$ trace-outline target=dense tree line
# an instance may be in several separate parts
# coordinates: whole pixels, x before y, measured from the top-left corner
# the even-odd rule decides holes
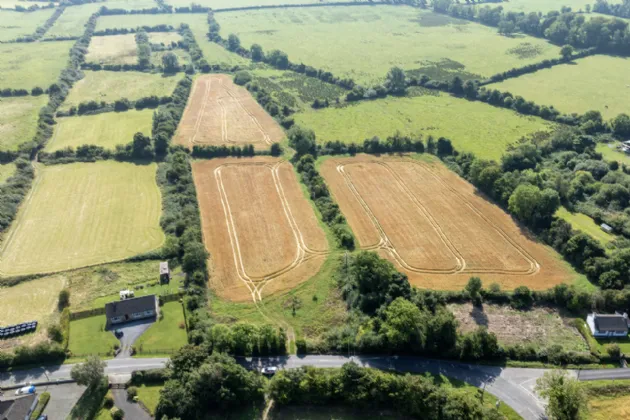
[[[113,8],[109,8],[105,6],[102,6],[99,13],[103,16],[123,15],[127,15],[129,14],[133,15],[148,14],[169,14],[172,12],[156,7],[152,8],[138,9],[130,9],[132,10]]]
[[[63,13],[66,8],[62,6],[57,8],[53,14],[49,17],[43,25],[37,28],[33,34],[27,36],[19,37],[14,42],[33,42],[41,39]]]
[[[0,89],[0,97],[18,97],[31,95],[34,96],[39,96],[45,93],[43,89],[39,87],[33,87],[30,92],[25,89],[14,89],[8,88]]]
[[[179,32],[183,39],[182,46],[190,54],[194,69],[191,68],[187,73],[191,74],[191,72],[195,70],[200,72],[207,73],[212,70],[219,69],[220,66],[212,67],[204,57],[203,53],[198,44],[190,28],[187,24],[182,24],[179,29]]]
[[[50,3],[40,6],[39,4],[35,4],[31,5],[27,8],[19,4],[16,4],[13,10],[17,12],[23,12],[27,13],[32,12],[39,10],[54,8],[56,7],[55,3],[51,2]]]
[[[610,15],[622,18],[630,18],[630,0],[622,0],[621,3],[616,2],[611,4],[606,0],[597,0],[593,8],[593,12]]]
[[[153,116],[152,134],[154,141],[156,154],[159,157],[165,154],[184,112],[192,87],[192,79],[188,76],[179,81],[171,97],[171,101],[165,104],[160,106]]]
[[[79,105],[70,107],[67,111],[59,111],[55,114],[60,117],[79,115],[92,115],[105,112],[123,112],[132,109],[141,110],[149,108],[150,109],[154,109],[161,105],[167,104],[172,101],[172,96],[166,96],[160,97],[154,96],[148,96],[131,101],[126,98],[119,99],[112,103],[92,101],[82,102]]]
[[[137,28],[108,28],[104,30],[94,32],[94,36],[102,36],[115,35],[134,34],[139,31],[143,31],[148,33],[153,32],[172,32],[176,30],[173,26],[165,24],[158,24],[160,25],[148,26],[141,26]]]
[[[231,146],[223,145],[219,146],[197,145],[193,146],[192,152],[192,156],[196,158],[201,158],[210,159],[220,157],[249,157],[259,155],[263,155],[280,156],[282,153],[282,149],[279,143],[273,143],[268,150],[255,150],[253,145],[235,146]]]
[[[145,31],[139,30],[135,35],[135,39],[137,47],[137,64],[140,69],[144,69],[148,68],[151,64],[151,48],[148,35]]]
[[[30,163],[28,154],[23,154],[21,157],[15,160],[16,172],[3,183],[0,183],[0,234],[7,230],[17,214],[18,209],[20,204],[29,191],[34,177],[34,170]]]
[[[208,353],[216,352],[239,356],[256,356],[285,355],[287,350],[286,346],[287,338],[285,329],[269,324],[256,325],[242,322],[230,325],[213,322],[211,319],[196,317],[193,322],[196,329],[191,336],[191,343],[204,346]]]

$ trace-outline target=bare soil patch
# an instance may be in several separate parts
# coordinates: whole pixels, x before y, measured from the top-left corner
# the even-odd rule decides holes
[[[276,122],[255,100],[246,89],[234,84],[230,76],[226,75],[203,75],[196,79],[185,111],[175,136],[175,143],[190,147],[197,145],[204,145],[227,146],[251,144],[258,148],[268,148],[273,142],[278,142],[284,138],[284,132]]]
[[[316,274],[328,253],[327,239],[319,225],[312,208],[300,189],[291,164],[276,158],[259,157],[248,159],[217,159],[193,163],[193,173],[201,211],[204,242],[210,255],[211,276],[210,285],[220,297],[234,301],[261,300],[264,295],[290,289]]]
[[[495,282],[507,289],[524,284],[533,289],[546,289],[553,285],[570,279],[571,274],[551,249],[538,243],[515,223],[511,217],[481,196],[474,187],[436,161],[421,161],[403,157],[374,158],[368,155],[352,158],[338,158],[326,160],[321,167],[321,171],[355,234],[362,249],[376,250],[383,256],[393,261],[415,286],[436,289],[461,289],[471,276],[480,276],[486,284]]]

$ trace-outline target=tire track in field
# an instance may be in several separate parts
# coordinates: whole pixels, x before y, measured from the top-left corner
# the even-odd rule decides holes
[[[203,120],[208,102],[209,96],[211,91],[212,83],[213,78],[209,78],[205,84],[204,97],[203,95],[202,105],[197,115],[197,118],[195,122],[194,130],[192,138],[188,141],[192,144],[194,144],[197,142],[195,140],[198,134],[201,123]]]
[[[255,115],[243,105],[240,98],[230,89],[224,86],[222,78],[219,82],[227,94],[232,98],[233,98],[239,107],[241,109],[247,114],[263,136],[263,139],[266,144],[270,145],[272,144],[271,139],[269,135],[266,131]]]

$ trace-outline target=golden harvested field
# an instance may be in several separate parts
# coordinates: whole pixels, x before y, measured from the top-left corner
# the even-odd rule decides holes
[[[156,164],[142,165],[107,161],[92,163],[78,163],[48,167],[38,166],[36,179],[32,191],[22,205],[10,231],[0,246],[0,275],[13,276],[40,273],[48,273],[119,260],[158,248],[163,243],[164,235],[159,225],[161,210],[161,196],[155,180]]]
[[[321,171],[357,238],[361,248],[374,250],[395,263],[397,267],[408,275],[411,283],[419,287],[437,289],[461,289],[471,276],[480,276],[486,284],[496,282],[506,289],[524,285],[539,290],[569,280],[571,274],[550,249],[537,243],[498,207],[483,199],[473,187],[433,159],[422,161],[405,158],[379,158],[361,156],[356,158],[330,158],[321,165]]]
[[[290,289],[308,279],[317,272],[328,254],[327,240],[311,206],[300,187],[291,164],[280,159],[258,157],[249,159],[217,159],[193,162],[193,172],[201,213],[205,245],[210,254],[211,286],[220,297],[235,301],[261,300],[264,295]]]
[[[86,58],[86,62],[94,62],[104,64],[137,64],[137,47],[135,39],[135,35],[131,34],[125,35],[97,36],[91,38],[89,49]]]
[[[231,77],[227,75],[203,75],[196,79],[183,116],[174,139],[175,144],[191,147],[195,145],[243,145],[250,144],[260,148],[268,148],[273,142],[278,142],[284,138],[284,132],[271,116],[259,105],[246,89],[234,84]]]

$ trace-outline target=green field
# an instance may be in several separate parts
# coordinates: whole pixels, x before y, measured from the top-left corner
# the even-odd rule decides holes
[[[109,331],[105,331],[106,318],[103,314],[99,316],[94,316],[70,322],[70,327],[69,350],[75,355],[103,354],[112,351],[114,345],[120,342],[115,337],[113,333]]]
[[[170,96],[181,76],[177,75],[165,77],[159,74],[150,74],[138,72],[131,72],[85,71],[85,77],[76,83],[61,108],[66,110],[73,106],[78,106],[79,103],[93,100],[111,103],[120,98],[126,98],[130,100],[136,100],[148,96]]]
[[[74,41],[61,41],[59,42],[44,42],[0,44],[0,87],[16,89],[21,88],[30,90],[35,87],[48,88],[50,84],[56,82],[62,70],[66,67],[70,49]]]
[[[595,221],[590,217],[581,213],[572,213],[562,206],[556,213],[555,215],[569,223],[574,229],[579,230],[591,236],[604,245],[617,238],[614,236],[603,231]]]
[[[169,45],[173,42],[177,42],[183,40],[180,34],[176,32],[152,32],[148,34],[150,43],[159,44]]]
[[[510,92],[515,95],[519,95],[540,105],[552,105],[562,113],[583,113],[590,110],[600,111],[605,118],[612,118],[621,113],[630,113],[630,102],[627,98],[630,94],[630,84],[627,76],[630,72],[630,58],[596,55],[577,60],[573,63],[556,66],[487,86],[491,88]]]
[[[0,184],[4,183],[5,181],[15,173],[16,168],[14,164],[12,163],[7,163],[5,164],[0,164]]]
[[[41,1],[37,1],[15,0],[0,0],[0,6],[3,10],[8,9],[14,9],[19,6],[29,9],[27,8],[34,5],[41,7],[48,6],[50,2]],[[54,2],[55,5],[58,5],[58,2]]]
[[[348,0],[200,0],[195,2],[195,3],[203,6],[210,7],[215,10],[230,8],[257,6],[267,6],[274,5],[295,4],[326,3],[344,2]],[[190,1],[186,0],[166,0],[166,3],[175,7],[181,7],[190,6]],[[366,2],[366,0],[358,0],[357,2],[361,1]]]
[[[47,19],[54,13],[54,9],[47,9],[27,13],[5,10],[0,10],[0,42],[9,41],[13,40],[19,37],[33,34],[38,27],[44,24]],[[27,8],[31,3],[22,2]],[[3,72],[0,66],[0,74]]]
[[[62,15],[58,18],[53,27],[48,30],[44,38],[67,37],[71,36],[76,37],[82,36],[85,30],[84,27],[90,16],[101,8],[102,4],[96,3],[92,3],[68,7],[65,9]]]
[[[55,127],[53,137],[46,147],[46,151],[51,152],[69,147],[75,148],[81,145],[90,144],[113,150],[117,144],[126,144],[131,142],[135,133],[140,132],[146,135],[151,135],[153,110],[148,109],[140,111],[132,110],[124,112],[111,112],[94,115],[59,118]]]
[[[31,141],[36,132],[39,110],[46,105],[47,100],[47,96],[42,95],[37,97],[0,98],[0,150],[15,150],[19,144]]]
[[[0,325],[14,324],[28,320],[36,320],[40,322],[44,321],[57,310],[58,296],[59,292],[64,288],[65,283],[63,279],[59,278],[55,279],[38,279],[22,282],[14,286],[0,288],[0,301],[4,303],[0,307]]]
[[[163,387],[163,385],[148,384],[143,384],[138,387],[138,398],[145,406],[149,410],[151,415],[154,415],[157,406],[159,401],[160,395],[160,391]]]
[[[88,53],[85,58],[86,62],[91,63],[98,63],[106,65],[125,64],[136,64],[138,60],[137,55],[137,46],[134,34],[127,34],[123,35],[99,36],[92,37],[89,48]]]
[[[625,163],[626,165],[630,165],[630,155],[624,153],[616,149],[618,143],[612,143],[608,144],[602,143],[598,143],[596,147],[596,151],[602,154],[604,160],[611,161],[616,161],[620,163]]]
[[[473,23],[404,6],[395,7],[382,5],[371,7],[345,7],[263,10],[216,14],[216,18],[221,26],[221,34],[226,39],[232,32],[239,36],[243,46],[248,47],[255,42],[261,44],[265,51],[278,49],[287,53],[290,60],[330,71],[338,77],[350,77],[362,84],[381,82],[391,67],[398,66],[414,74],[425,74],[436,79],[450,79],[456,74],[466,79],[483,78],[513,68],[559,56],[559,48],[539,39],[525,36],[509,37],[498,35],[496,29]]]
[[[138,340],[135,344],[138,353],[168,351],[176,350],[187,344],[187,333],[185,327],[185,322],[182,305],[177,301],[166,303],[160,307],[160,317]]]
[[[156,66],[163,66],[162,58],[164,55],[170,52],[176,55],[178,59],[178,64],[181,66],[190,64],[191,60],[190,55],[185,50],[179,49],[174,49],[170,51],[167,50],[163,51],[158,51],[152,52],[151,57],[151,63]]]
[[[152,0],[107,0],[105,5],[109,8],[116,9],[124,9],[128,10],[141,9],[151,9],[157,7],[156,3]]]
[[[590,0],[510,0],[500,4],[506,11],[523,12],[541,12],[544,14],[551,11],[560,11],[563,6],[568,6],[574,11],[584,11],[586,5],[594,6],[595,2]],[[617,3],[617,1],[609,1],[609,3]],[[498,4],[489,6],[498,6]]]
[[[30,195],[21,207],[17,217],[0,250],[0,273],[6,276],[54,272],[119,260],[158,248],[163,244],[164,235],[159,226],[161,211],[161,195],[155,180],[156,164],[140,165],[107,161],[94,163],[79,163],[55,166],[38,166],[36,179]]]
[[[543,120],[532,117],[526,117],[509,110],[494,107],[483,103],[464,100],[434,91],[429,91],[423,96],[397,98],[393,97],[350,105],[344,108],[328,108],[321,110],[309,110],[295,115],[295,123],[315,130],[319,143],[336,140],[361,143],[366,139],[378,136],[383,140],[399,131],[404,134],[429,136],[450,138],[457,150],[473,153],[482,158],[499,160],[509,144],[530,133],[549,129],[550,125]]]

